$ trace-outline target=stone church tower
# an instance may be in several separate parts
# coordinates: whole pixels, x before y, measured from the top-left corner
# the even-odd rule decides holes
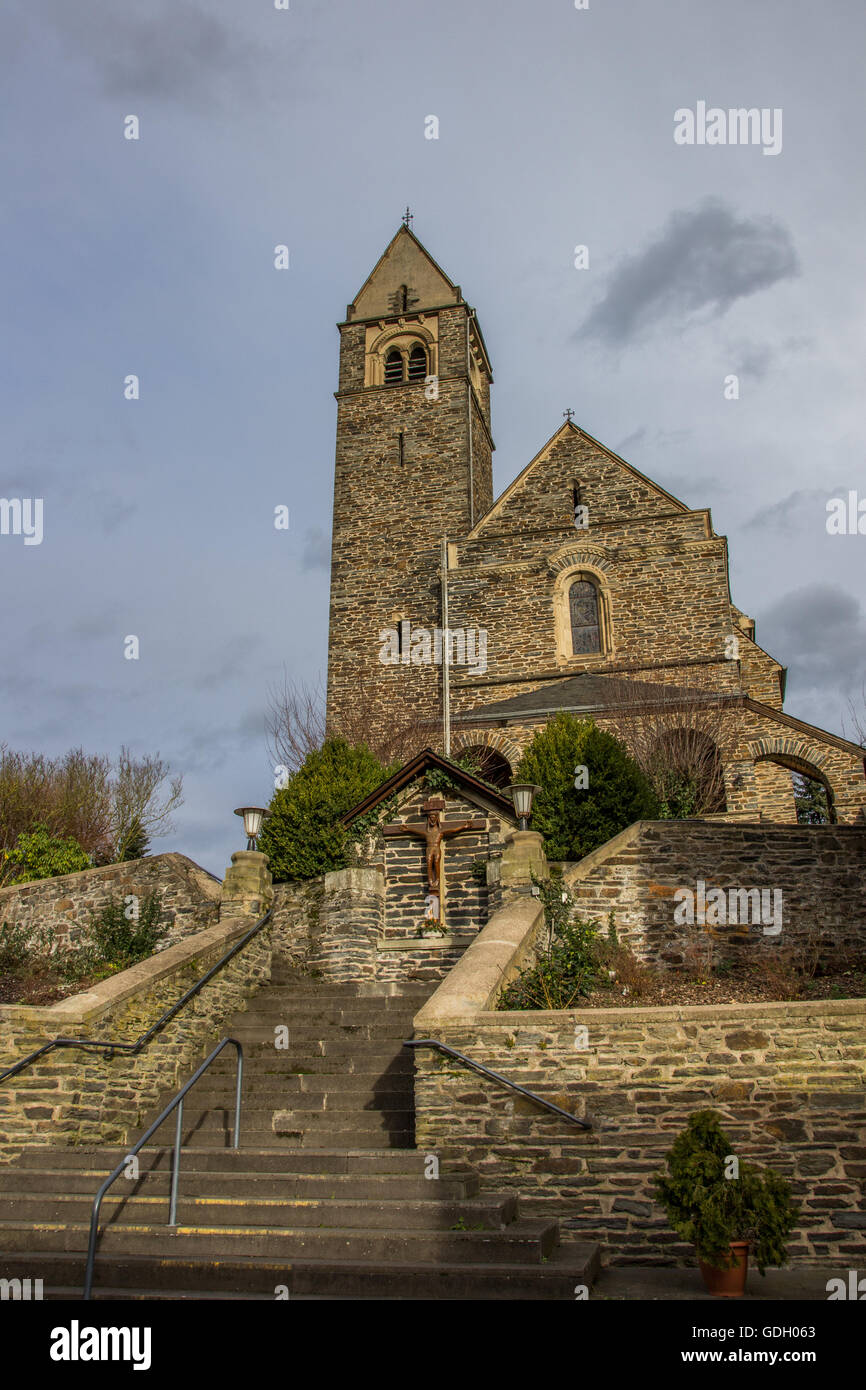
[[[401,623],[432,630],[440,623],[440,558],[442,538],[466,534],[492,504],[490,405],[491,368],[475,312],[407,226],[402,225],[346,312],[340,331],[340,359],[333,523],[328,678],[328,717],[335,724],[360,700],[376,699],[383,709],[399,707],[403,714],[435,718],[442,700],[436,669],[410,661],[408,649],[395,664],[382,664],[380,632],[391,628],[404,640],[409,632]]]
[[[792,771],[824,784],[832,816],[845,822],[866,819],[863,748],[783,712],[786,670],[757,640],[755,622],[732,603],[726,538],[715,532],[709,508],[691,508],[568,419],[494,502],[492,489],[491,366],[475,312],[407,226],[402,225],[347,310],[341,324],[328,668],[328,719],[331,730],[350,729],[359,706],[375,734],[418,727],[418,742],[441,749],[445,710],[443,666],[447,651],[451,755],[470,752],[488,780],[504,787],[536,731],[559,710],[591,718],[634,747],[650,726],[662,728],[666,759],[691,729],[703,729],[717,789],[701,813],[780,822],[796,820]]]

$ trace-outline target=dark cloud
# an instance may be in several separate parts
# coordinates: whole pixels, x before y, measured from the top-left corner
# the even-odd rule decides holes
[[[766,344],[747,344],[740,347],[734,359],[734,372],[739,376],[743,376],[759,382],[766,376],[775,355],[772,349]]]
[[[39,7],[39,25],[48,20],[68,50],[84,59],[99,75],[106,94],[132,100],[139,98],[163,98],[190,101],[207,92],[212,95],[225,77],[251,84],[260,73],[267,50],[251,42],[246,35],[187,0],[151,0],[143,7],[118,4],[116,0],[89,0],[84,6],[64,0],[50,0]],[[24,10],[33,8],[28,0]]]
[[[680,326],[702,313],[709,318],[721,317],[736,301],[799,274],[799,261],[788,230],[773,217],[739,218],[721,199],[709,199],[692,211],[674,211],[656,239],[643,251],[623,259],[611,275],[603,298],[592,310],[577,337],[593,337],[614,346],[642,336],[657,325]]]
[[[304,538],[304,548],[302,553],[301,564],[303,570],[323,569],[329,572],[331,561],[331,548],[330,539],[323,529],[317,527],[306,530]]]
[[[852,691],[858,688],[866,675],[866,617],[857,599],[839,585],[817,584],[791,592],[764,613],[759,623],[758,639],[763,647],[790,669],[789,687],[793,695],[823,687],[828,691]]]
[[[254,667],[253,660],[265,645],[262,634],[249,633],[240,635],[227,635],[220,639],[220,657],[209,666],[201,669],[192,682],[192,688],[199,690],[212,690],[235,680]]]

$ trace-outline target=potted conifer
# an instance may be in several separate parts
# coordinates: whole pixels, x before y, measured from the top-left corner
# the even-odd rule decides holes
[[[708,1292],[720,1297],[740,1297],[744,1291],[750,1252],[763,1277],[766,1266],[779,1267],[787,1262],[786,1242],[799,1214],[791,1199],[790,1184],[773,1171],[734,1158],[731,1142],[722,1130],[718,1114],[710,1109],[694,1113],[666,1156],[667,1171],[662,1170],[653,1181],[654,1191],[666,1212],[670,1225],[683,1239],[693,1243]]]

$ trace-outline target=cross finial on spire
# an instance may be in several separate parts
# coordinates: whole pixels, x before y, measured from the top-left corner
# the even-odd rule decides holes
[[[412,214],[408,205],[402,218],[402,224],[408,228],[411,228],[411,225],[414,219],[414,215]]]
[[[564,418],[569,422],[573,419],[574,413],[572,409],[568,408],[563,414]]]

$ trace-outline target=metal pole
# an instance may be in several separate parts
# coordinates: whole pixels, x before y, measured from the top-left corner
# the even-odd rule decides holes
[[[232,1148],[237,1149],[239,1145],[241,1099],[243,1072],[243,1050],[241,1044],[236,1041],[237,1055],[237,1074],[235,1111]]]
[[[448,604],[448,546],[447,537],[443,536],[441,543],[441,563],[443,646],[443,738],[445,756],[450,758],[450,746],[451,740],[450,717],[449,627]]]
[[[168,1224],[172,1226],[176,1225],[180,1154],[182,1133],[183,1113],[183,1101],[181,1100],[177,1107],[177,1119],[170,1194],[170,1207]]]

